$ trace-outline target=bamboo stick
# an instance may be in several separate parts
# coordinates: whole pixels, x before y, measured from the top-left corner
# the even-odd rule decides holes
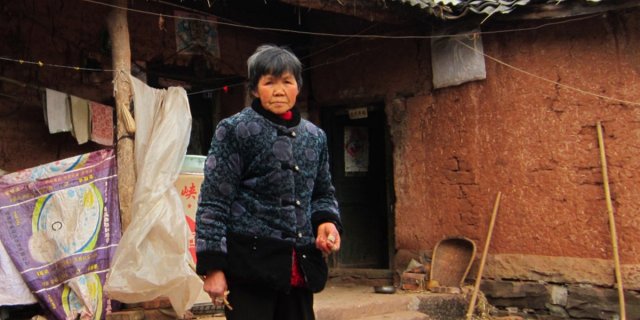
[[[609,221],[609,226],[613,250],[616,280],[618,292],[620,315],[620,320],[625,320],[626,316],[623,285],[621,276],[619,254],[618,249],[617,236],[613,209],[610,192],[605,151],[601,122],[597,121],[597,132],[600,155],[600,160],[602,168],[603,183],[606,200],[606,204]]]
[[[112,45],[112,55],[114,74],[114,94],[116,102],[116,112],[117,116],[116,133],[117,139],[116,143],[118,172],[118,187],[122,232],[126,230],[131,220],[131,204],[136,180],[135,171],[133,131],[136,127],[132,125],[133,121],[129,110],[131,93],[130,85],[123,75],[131,72],[131,61],[130,40],[126,10],[114,7],[107,17],[107,23]],[[112,0],[113,4],[122,7],[127,7],[128,0]]]
[[[500,204],[501,192],[498,192],[491,217],[488,231],[484,246],[482,255],[476,278],[472,295],[468,308],[466,315],[466,319],[470,320],[472,316],[474,311],[481,280],[486,259],[494,227],[498,209]]]

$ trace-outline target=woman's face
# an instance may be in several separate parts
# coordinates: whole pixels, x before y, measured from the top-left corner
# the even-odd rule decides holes
[[[290,110],[295,105],[297,96],[299,93],[299,88],[295,76],[289,72],[284,72],[281,76],[277,77],[272,75],[264,75],[259,79],[256,90],[253,94],[260,99],[262,106],[267,110],[275,114],[282,114]]]

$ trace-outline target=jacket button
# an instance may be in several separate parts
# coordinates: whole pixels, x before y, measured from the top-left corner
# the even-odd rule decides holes
[[[258,247],[254,246],[252,248],[254,251],[258,249],[256,248]]]
[[[304,254],[303,253],[302,258],[306,259],[306,254]]]
[[[297,206],[300,206],[301,202],[299,200],[295,200],[297,201],[295,202]]]
[[[296,137],[296,132],[291,132],[291,136],[293,137]]]
[[[302,238],[302,233],[300,233],[302,232],[298,233],[298,237],[301,238]]]
[[[300,169],[298,165],[295,165],[294,168],[294,169],[297,173]]]

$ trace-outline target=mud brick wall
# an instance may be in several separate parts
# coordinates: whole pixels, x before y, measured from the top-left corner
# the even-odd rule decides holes
[[[548,83],[485,58],[487,79],[444,89],[431,89],[430,39],[387,40],[357,39],[336,43],[320,37],[309,40],[311,70],[305,90],[310,90],[307,100],[312,112],[323,106],[384,102],[393,147],[395,248],[410,250],[430,250],[445,236],[467,236],[482,249],[495,195],[501,190],[503,197],[490,249],[493,255],[542,256],[581,260],[575,265],[592,266],[591,261],[610,260],[612,255],[601,175],[595,126],[598,120],[603,122],[621,258],[625,270],[637,270],[640,260],[640,160],[640,108],[636,105],[600,98],[567,89],[568,85],[599,95],[640,102],[640,10],[630,9],[529,31],[482,35],[485,54],[560,84]],[[0,18],[4,25],[0,32],[2,55],[28,60],[67,65],[82,65],[88,56],[109,69],[110,59],[102,41],[107,11],[90,4],[47,1],[11,2],[1,5]],[[16,99],[0,97],[0,169],[12,171],[70,156],[100,146],[77,146],[70,134],[49,135],[44,123],[37,93],[2,83],[2,93],[11,93]],[[97,101],[108,101],[112,94],[110,73],[89,74],[67,69],[56,69],[1,62],[0,75],[59,90]],[[177,64],[189,62],[175,58],[175,35],[170,27],[160,31],[156,17],[130,16],[132,60],[149,61],[158,58]],[[223,74],[243,74],[245,60],[258,43],[279,42],[273,34],[220,28]],[[510,259],[486,279],[514,279],[529,281],[549,271],[539,264],[527,272],[512,272],[528,266],[528,259]],[[342,33],[358,33],[371,25],[367,22],[333,17],[309,23],[309,30]],[[597,270],[596,275],[609,278],[594,284],[583,281],[569,269],[560,284],[588,284],[605,288],[611,286],[612,269]],[[242,93],[223,102],[222,117],[240,108]],[[482,30],[502,30],[529,26],[536,23],[505,24],[489,21]],[[402,28],[401,34],[419,34],[423,28]],[[634,272],[624,273],[625,280],[637,284]],[[158,4],[143,3],[150,8]]]
[[[353,101],[353,106],[375,98],[384,100],[393,148],[395,203],[395,242],[398,249],[430,250],[445,236],[462,235],[475,240],[479,249],[483,247],[495,196],[499,190],[503,194],[490,252],[498,254],[520,254],[609,259],[612,253],[602,181],[596,130],[597,120],[603,123],[610,178],[622,264],[640,264],[640,168],[638,143],[640,136],[640,110],[639,106],[600,98],[567,89],[571,86],[599,95],[615,97],[629,101],[640,101],[640,55],[640,13],[636,10],[628,10],[529,31],[482,35],[485,53],[509,64],[558,83],[548,83],[485,58],[487,79],[433,91],[430,82],[430,52],[428,40],[363,40],[344,45],[347,52],[358,53],[357,57],[335,66],[349,69],[348,75],[338,74],[336,69],[318,68],[313,75],[313,95],[319,105]],[[483,28],[489,31],[525,27],[532,24],[493,24]],[[326,58],[318,55],[318,63]]]
[[[572,297],[583,296],[583,285],[606,292],[614,287],[612,251],[599,157],[596,123],[602,121],[625,287],[633,291],[638,290],[637,271],[640,261],[640,164],[639,160],[640,109],[638,105],[609,100],[566,89],[571,86],[599,95],[614,97],[637,103],[640,97],[640,24],[640,11],[636,9],[605,14],[592,18],[524,32],[482,35],[484,52],[511,65],[559,83],[553,85],[485,58],[487,79],[433,91],[430,82],[430,52],[428,40],[395,41],[376,47],[381,42],[366,40],[345,47],[355,53],[358,47],[378,48],[363,51],[354,59],[346,61],[341,66],[350,70],[349,75],[338,77],[335,70],[318,68],[313,77],[315,83],[330,83],[324,86],[315,85],[313,95],[319,104],[351,103],[355,106],[377,99],[384,100],[393,148],[395,203],[395,243],[399,259],[403,250],[418,252],[431,251],[438,241],[448,236],[465,236],[474,240],[478,248],[483,248],[496,193],[501,190],[503,196],[489,252],[493,255],[509,258],[489,261],[485,271],[487,280],[544,281],[564,284]],[[529,26],[533,24],[487,25],[483,30],[498,30]],[[566,312],[580,314],[574,306],[564,305]],[[531,263],[538,258],[554,260],[549,263]],[[616,304],[603,297],[601,303]]]
[[[110,7],[79,1],[12,1],[0,5],[0,19],[3,23],[0,33],[0,56],[34,62],[42,61],[45,66],[5,61],[0,61],[0,76],[43,88],[50,88],[113,106],[112,72],[91,72],[46,66],[52,64],[103,69],[112,69],[111,52],[106,22]],[[29,87],[18,86],[0,81],[0,165],[0,169],[10,172],[65,158],[105,147],[91,142],[79,146],[70,133],[49,134],[43,115],[40,92]],[[128,18],[132,63],[141,62],[147,66],[158,63],[177,68],[190,66],[194,56],[177,54],[173,18],[165,18],[162,30],[157,16],[130,12]],[[246,75],[246,59],[260,43],[280,43],[278,34],[262,34],[247,30],[220,26],[218,30],[221,52],[220,63],[215,71],[230,78]],[[219,109],[214,111],[216,118],[225,117],[236,112],[245,106],[245,91],[242,83],[230,83],[229,92],[220,96]],[[174,15],[174,7],[141,1],[134,4],[137,10]],[[198,68],[203,77],[215,78],[213,69]],[[172,78],[169,72],[165,77]],[[204,119],[212,122],[217,119]]]

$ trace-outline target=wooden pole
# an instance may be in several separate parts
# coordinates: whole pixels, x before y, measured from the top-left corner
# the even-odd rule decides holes
[[[473,292],[470,301],[466,315],[466,319],[470,320],[472,316],[474,311],[481,280],[486,259],[491,239],[500,202],[501,192],[498,192],[491,217],[488,231],[486,240],[485,241],[484,247],[474,286]]]
[[[113,8],[107,17],[107,21],[112,48],[112,60],[114,72],[114,93],[116,104],[117,121],[116,128],[116,139],[118,174],[118,188],[120,208],[120,214],[122,222],[122,230],[125,231],[131,220],[131,205],[136,178],[135,173],[134,150],[134,142],[133,137],[135,130],[135,125],[130,110],[131,87],[126,75],[130,73],[131,67],[131,61],[130,42],[126,10],[119,8]],[[127,0],[113,0],[113,4],[119,7],[127,8]]]
[[[602,168],[603,183],[608,214],[609,222],[609,226],[613,250],[615,274],[617,285],[619,302],[620,318],[622,320],[626,320],[626,314],[624,297],[624,293],[621,274],[617,238],[616,228],[614,215],[610,192],[605,151],[601,122],[597,121],[597,132],[600,155],[600,160]]]

